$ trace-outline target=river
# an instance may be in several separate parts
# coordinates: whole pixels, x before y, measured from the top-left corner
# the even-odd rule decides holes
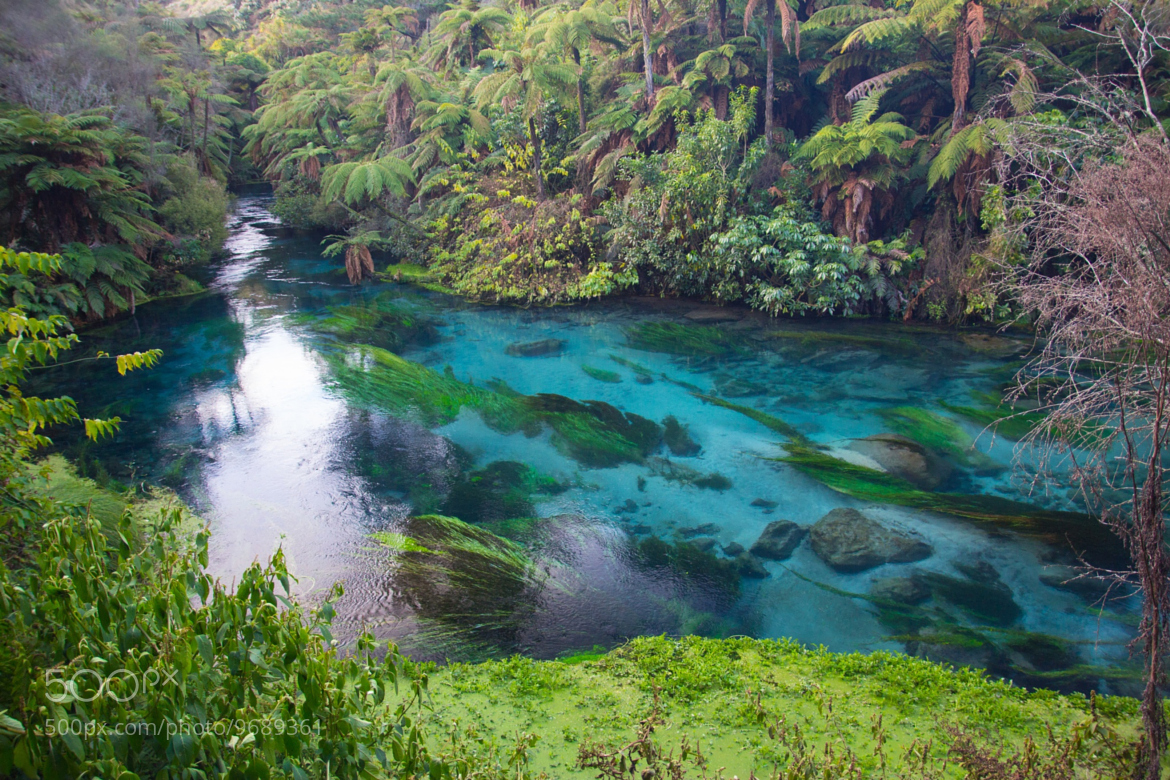
[[[119,414],[125,421],[117,439],[96,445],[60,439],[85,472],[122,483],[162,483],[174,488],[211,524],[211,569],[226,581],[283,547],[301,597],[315,602],[341,582],[336,635],[343,641],[363,626],[421,658],[464,661],[516,652],[546,658],[658,633],[787,637],[841,651],[907,650],[1058,688],[1125,690],[1135,604],[1112,603],[1103,611],[1052,574],[1073,561],[1057,512],[1076,510],[1075,496],[1056,479],[1036,481],[1033,461],[1005,436],[992,436],[962,407],[984,408],[1030,346],[1026,339],[849,320],[781,320],[693,303],[635,299],[539,310],[488,306],[394,282],[350,286],[337,262],[322,258],[317,240],[280,226],[261,197],[243,197],[232,219],[227,259],[216,266],[207,294],[145,303],[132,318],[82,334],[85,349],[113,352],[159,347],[166,355],[157,370],[121,378],[103,365],[74,364],[38,377],[41,392],[67,387],[87,416]],[[830,565],[826,539],[820,548],[805,531],[834,509],[856,509],[896,538],[906,562]],[[1050,513],[1045,531],[923,507],[941,493],[1019,501]],[[914,480],[893,503],[829,487],[840,464],[896,471]],[[742,557],[773,521],[798,546],[773,557]],[[795,451],[834,458],[828,477],[792,462]],[[412,518],[422,513],[459,516],[470,525]]]

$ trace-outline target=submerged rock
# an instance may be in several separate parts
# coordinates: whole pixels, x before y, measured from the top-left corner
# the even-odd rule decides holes
[[[931,546],[918,538],[890,529],[851,508],[839,508],[831,511],[815,523],[809,531],[811,545],[818,556],[837,571],[849,573],[862,571],[885,563],[920,561],[934,553]]]
[[[744,316],[742,312],[719,307],[701,307],[693,310],[684,315],[686,319],[696,322],[707,323],[740,321]]]
[[[1046,566],[1040,575],[1040,581],[1046,585],[1072,593],[1091,603],[1098,602],[1109,593],[1110,583],[1098,577],[1086,576],[1084,571],[1070,565],[1055,564]],[[1117,590],[1114,595],[1121,595]]]
[[[707,523],[693,527],[683,528],[679,530],[679,535],[685,539],[692,538],[698,536],[710,536],[716,534],[722,530],[720,526],[713,523]]]
[[[874,580],[870,587],[869,596],[876,599],[896,602],[913,606],[920,604],[931,597],[931,589],[916,572],[910,576],[881,578]]]
[[[763,579],[771,576],[771,574],[763,564],[761,560],[749,552],[742,552],[735,558],[734,563],[741,577],[752,579]]]
[[[777,502],[768,500],[761,498],[756,498],[751,502],[750,506],[760,508],[771,510],[778,506]]]
[[[768,389],[765,385],[735,377],[725,377],[716,380],[715,389],[719,395],[731,398],[750,397],[758,396],[767,394]]]
[[[698,455],[702,448],[690,435],[688,426],[681,424],[672,414],[663,419],[663,439],[674,456],[683,457],[693,457]]]
[[[518,342],[510,344],[505,350],[507,355],[519,357],[540,357],[558,354],[562,351],[567,342],[560,339],[550,338],[531,342]]]
[[[750,553],[760,558],[780,561],[788,559],[803,539],[807,530],[791,521],[785,520],[777,520],[768,524],[763,532],[750,549]]]
[[[722,548],[723,553],[729,557],[736,557],[745,551],[745,548],[740,544],[736,542],[732,542]]]
[[[896,434],[882,434],[852,441],[847,448],[874,461],[886,472],[906,480],[923,490],[934,490],[951,475],[951,466],[944,460],[910,438]]]
[[[700,550],[704,552],[711,552],[716,547],[718,543],[716,539],[709,537],[694,538],[690,543],[692,544]]]

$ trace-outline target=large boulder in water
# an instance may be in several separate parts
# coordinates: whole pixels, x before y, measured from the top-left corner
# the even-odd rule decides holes
[[[907,481],[924,490],[934,490],[949,477],[952,469],[947,462],[908,437],[887,433],[852,441],[847,448],[876,462],[884,471]]]
[[[806,530],[792,521],[784,520],[770,522],[758,539],[750,548],[750,553],[760,558],[779,561],[788,559],[805,536]]]
[[[862,571],[885,563],[920,561],[933,554],[932,547],[921,539],[885,527],[852,508],[839,508],[831,511],[815,523],[809,531],[810,542],[815,553],[829,565],[838,571],[848,573]]]

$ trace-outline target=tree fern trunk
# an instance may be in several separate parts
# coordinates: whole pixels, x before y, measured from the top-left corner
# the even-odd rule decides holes
[[[534,150],[533,159],[533,170],[538,201],[543,201],[545,197],[544,186],[541,169],[542,163],[542,157],[541,140],[538,134],[534,118],[528,119],[529,125],[530,135]]]
[[[642,32],[646,93],[648,100],[652,99],[654,94],[653,75],[653,66],[650,41],[650,21],[651,14],[649,0],[641,0],[640,8]]]
[[[766,19],[766,72],[765,95],[765,122],[764,135],[766,149],[771,147],[772,139],[774,108],[774,55],[775,51],[774,38],[774,33],[776,10],[776,0],[768,0]]]

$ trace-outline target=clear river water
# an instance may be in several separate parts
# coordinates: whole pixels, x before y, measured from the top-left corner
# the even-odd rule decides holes
[[[1023,682],[1067,689],[1127,690],[1136,604],[1120,601],[1098,608],[1096,591],[1066,582],[1073,546],[1091,553],[1109,546],[1071,514],[1076,500],[1058,480],[1041,481],[1014,441],[987,433],[974,410],[993,411],[995,394],[1031,345],[1027,340],[865,321],[768,319],[753,312],[675,301],[631,299],[568,307],[531,309],[481,305],[401,283],[348,284],[338,262],[322,258],[318,240],[280,226],[261,197],[243,197],[232,219],[227,259],[214,266],[206,294],[147,303],[133,317],[83,334],[84,349],[113,352],[158,347],[166,352],[159,369],[120,378],[105,365],[75,364],[40,374],[41,392],[66,386],[88,416],[119,414],[125,421],[117,439],[94,445],[57,437],[87,474],[171,485],[211,524],[211,570],[227,581],[282,546],[302,598],[319,601],[336,582],[343,585],[335,634],[342,642],[364,627],[421,658],[469,660],[518,652],[544,658],[615,645],[632,636],[658,633],[786,637],[840,651],[896,650],[984,667]],[[804,532],[835,509],[860,510],[865,528],[810,535]],[[782,551],[747,553],[774,521]],[[874,474],[899,475],[891,501],[875,497]],[[877,545],[876,560],[843,562],[850,545]],[[973,495],[1002,499],[972,511],[954,508]]]

